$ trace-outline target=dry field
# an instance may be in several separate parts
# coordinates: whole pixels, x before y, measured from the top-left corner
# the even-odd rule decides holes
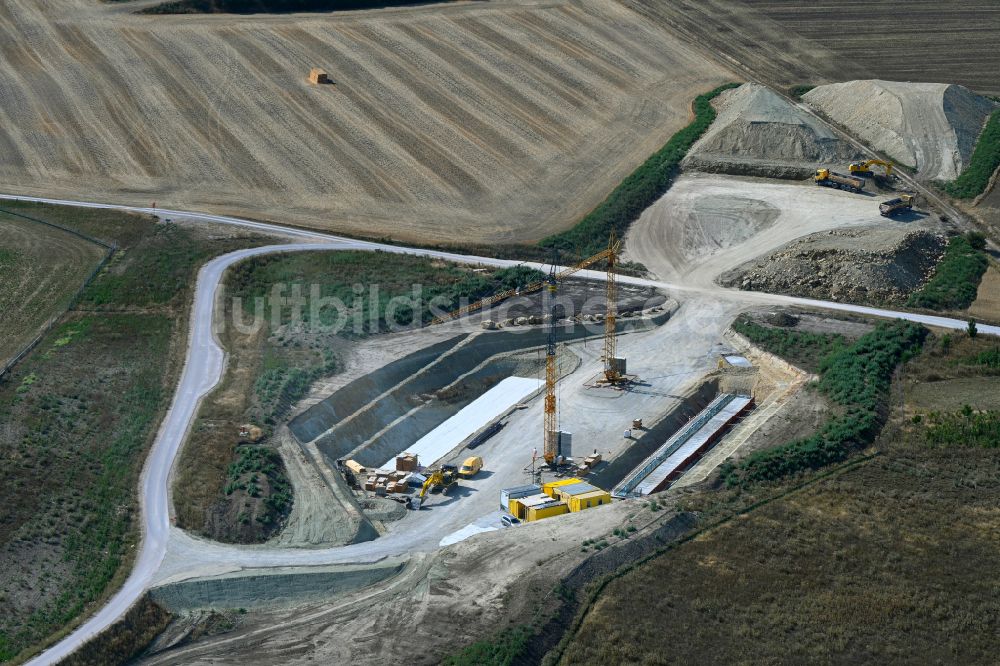
[[[0,212],[0,313],[0,368],[38,334],[51,317],[62,311],[90,273],[99,263],[106,252],[104,248],[58,229]]]
[[[898,0],[844,0],[834,3],[820,3],[801,0],[679,0],[668,3],[657,0],[620,0],[662,25],[670,25],[684,36],[740,63],[766,82],[782,86],[803,83],[819,83],[869,78],[909,81],[960,83],[979,93],[1000,95],[1000,6],[993,0],[913,0],[905,2]]]
[[[242,16],[137,16],[135,3],[102,4],[92,0],[40,3],[30,0],[0,2],[0,182],[10,191],[229,212],[374,236],[452,242],[533,240],[568,226],[599,202],[621,179],[689,121],[691,99],[734,76],[667,31],[611,0],[467,3],[327,15]],[[326,68],[336,85],[309,86],[304,78],[312,65]]]

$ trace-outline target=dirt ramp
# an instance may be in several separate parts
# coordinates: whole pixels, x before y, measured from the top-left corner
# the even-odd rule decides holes
[[[762,85],[749,83],[720,96],[718,117],[703,137],[695,144],[684,162],[684,166],[705,171],[774,177],[797,178],[807,176],[818,165],[848,161],[858,157],[857,151],[848,143],[840,139],[821,122]]]
[[[805,101],[856,135],[871,147],[901,163],[915,168],[923,178],[935,180],[953,180],[962,172],[970,157],[988,116],[995,107],[995,103],[970,91],[962,86],[939,83],[913,83],[876,80],[859,80],[816,87],[802,97]]]

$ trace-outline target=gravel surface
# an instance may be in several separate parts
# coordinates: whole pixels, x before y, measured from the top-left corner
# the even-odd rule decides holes
[[[977,95],[962,86],[939,83],[915,83],[874,80],[859,80],[820,86],[805,94],[802,99],[845,128],[876,150],[886,154],[903,164],[916,168],[921,177],[932,180],[952,180],[960,174],[972,153],[977,139],[989,114],[997,105],[990,100]]]
[[[724,286],[809,297],[859,302],[891,303],[899,301],[923,285],[933,274],[934,269],[946,246],[945,237],[926,230],[910,230],[895,228],[864,227],[817,233],[794,241],[765,257],[752,261],[724,274],[719,281]]]
[[[858,151],[837,136],[819,120],[798,108],[766,87],[753,83],[748,83],[720,96],[718,117],[707,132],[692,148],[684,162],[685,167],[708,171],[738,174],[781,177],[800,177],[808,175],[818,166],[844,163],[859,158]]]

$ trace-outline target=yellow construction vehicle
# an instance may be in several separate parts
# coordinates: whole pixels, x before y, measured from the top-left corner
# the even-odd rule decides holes
[[[915,195],[908,193],[901,193],[898,197],[881,203],[879,207],[880,214],[884,217],[890,217],[896,214],[911,210],[913,206]]]
[[[426,479],[416,497],[411,500],[407,505],[411,509],[419,509],[422,504],[424,499],[428,492],[433,492],[440,489],[443,494],[447,494],[448,490],[455,486],[458,480],[458,469],[453,465],[442,465],[439,469],[428,470]]]
[[[875,174],[871,170],[871,166],[881,166],[884,170],[884,174],[886,178],[891,177],[894,165],[890,162],[879,159],[871,159],[856,163],[850,163],[849,170],[851,174],[863,176],[870,176]]]
[[[848,191],[859,193],[864,190],[864,179],[855,177],[848,176],[831,171],[825,168],[821,168],[815,172],[814,180],[817,185],[837,188]]]

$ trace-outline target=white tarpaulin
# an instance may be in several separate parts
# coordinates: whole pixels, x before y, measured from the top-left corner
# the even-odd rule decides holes
[[[488,424],[510,408],[536,391],[544,385],[544,381],[532,378],[510,377],[505,379],[405,450],[417,455],[419,464],[425,466],[432,465],[468,437]],[[395,455],[381,467],[391,469],[395,469]]]

